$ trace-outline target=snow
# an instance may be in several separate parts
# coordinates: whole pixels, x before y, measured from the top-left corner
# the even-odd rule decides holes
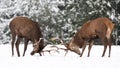
[[[93,48],[92,48],[90,57],[87,57],[87,47],[83,55],[83,57],[79,57],[78,55],[74,53],[69,51],[67,55],[65,56],[64,57],[65,51],[61,50],[60,49],[60,53],[55,52],[51,52],[51,54],[50,54],[46,52],[44,56],[39,56],[39,54],[35,54],[34,56],[31,56],[30,53],[32,50],[32,46],[30,43],[28,46],[28,50],[27,48],[26,55],[24,57],[20,56],[22,57],[17,57],[16,52],[16,50],[14,51],[15,55],[13,56],[11,56],[11,45],[9,44],[5,44],[7,45],[0,45],[0,65],[1,63],[0,67],[5,68],[26,68],[24,67],[29,68],[29,67],[32,68],[106,68],[104,67],[109,68],[120,68],[120,57],[119,59],[120,55],[120,46],[112,46],[111,56],[109,59],[108,54],[108,49],[105,56],[106,57],[101,57],[103,49],[103,46],[93,46]],[[20,44],[20,54],[22,54],[23,50],[23,44]],[[50,48],[49,47],[50,47],[50,46],[49,44],[47,48],[45,48],[45,50]],[[64,46],[60,45],[56,45],[59,46],[64,48]]]

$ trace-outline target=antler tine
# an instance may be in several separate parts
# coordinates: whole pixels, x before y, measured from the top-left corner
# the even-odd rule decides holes
[[[44,38],[39,38],[39,43],[42,39]]]
[[[65,55],[66,56],[68,52],[68,49],[66,48],[63,48],[53,45],[49,47],[52,48],[56,48],[56,49],[44,50],[42,52],[44,56],[44,52],[49,52],[50,55],[51,53],[51,51],[57,51],[55,52],[59,53],[59,50],[64,50],[66,52]],[[66,47],[66,43],[64,43],[62,39],[54,37],[55,38],[51,38],[51,40],[56,40],[56,39],[60,40],[61,44],[60,42],[61,45],[65,45],[65,47]],[[44,41],[45,46],[46,46],[47,42]]]

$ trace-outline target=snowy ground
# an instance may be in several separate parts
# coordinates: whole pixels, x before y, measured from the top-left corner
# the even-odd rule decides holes
[[[26,68],[24,67],[29,68],[29,67],[32,68],[106,68],[104,67],[109,68],[120,68],[120,46],[112,46],[112,49],[111,56],[112,57],[108,58],[108,49],[104,58],[101,57],[103,49],[103,46],[93,46],[93,48],[92,48],[90,57],[87,57],[87,47],[86,50],[84,53],[83,57],[80,57],[72,52],[67,52],[69,53],[65,56],[64,57],[65,51],[61,50],[59,54],[58,53],[53,51],[54,52],[50,52],[52,53],[50,54],[46,52],[44,56],[39,56],[39,54],[35,54],[34,56],[31,56],[30,53],[32,51],[32,47],[29,43],[28,50],[27,49],[26,53],[25,57],[17,57],[16,53],[16,49],[15,52],[15,54],[12,58],[11,53],[11,45],[9,44],[5,44],[7,45],[0,45],[0,67],[5,68]],[[20,52],[22,56],[23,49],[23,45],[20,45]]]

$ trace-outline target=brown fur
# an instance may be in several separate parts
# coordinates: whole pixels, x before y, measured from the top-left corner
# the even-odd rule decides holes
[[[74,37],[70,42],[67,47],[69,50],[73,51],[81,56],[82,56],[84,51],[86,47],[86,44],[89,43],[88,52],[88,56],[89,58],[91,48],[93,44],[93,40],[97,38],[100,38],[102,42],[104,45],[104,50],[102,56],[103,57],[106,51],[107,45],[109,46],[109,56],[110,58],[111,48],[111,36],[114,26],[114,24],[107,18],[97,18],[97,19],[90,21],[86,22],[88,23],[83,24],[83,25],[80,30],[76,33]],[[82,48],[82,53],[80,53],[79,48]]]
[[[33,42],[33,44],[36,43],[39,41],[39,42],[39,44],[35,45],[34,44],[34,48],[32,52],[31,51],[31,55],[32,55],[37,52],[39,52],[44,48],[43,41],[40,41],[39,40],[41,37],[42,39],[42,34],[40,29],[38,23],[35,22],[31,20],[26,17],[17,17],[15,18],[11,21],[9,26],[11,31],[12,37],[12,57],[14,54],[14,49],[13,51],[14,47],[14,43],[17,35],[17,39],[16,43],[15,43],[18,56],[20,56],[19,49],[19,44],[22,38],[24,38],[25,45],[24,46],[24,50],[23,57],[25,55],[25,51],[26,51],[29,40]]]

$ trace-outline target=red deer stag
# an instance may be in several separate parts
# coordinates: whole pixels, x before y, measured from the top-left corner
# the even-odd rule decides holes
[[[11,31],[12,37],[12,43],[11,41],[12,47],[12,57],[14,54],[14,42],[16,46],[16,49],[18,57],[20,57],[19,49],[19,45],[22,38],[24,38],[24,49],[23,56],[24,56],[27,49],[28,42],[31,41],[32,41],[33,45],[33,52],[32,50],[31,55],[34,55],[34,53],[40,53],[44,47],[44,40],[41,38],[43,37],[41,32],[41,28],[40,30],[38,23],[35,22],[31,20],[26,17],[17,17],[15,18],[11,21],[9,26]],[[15,39],[16,40],[16,44],[15,41]],[[17,38],[17,41],[16,39]]]
[[[88,52],[88,56],[87,54],[88,58],[90,55],[90,51],[93,44],[93,40],[97,38],[100,38],[102,43],[104,44],[104,48],[103,52],[102,57],[104,56],[107,48],[107,44],[109,47],[109,56],[107,57],[110,57],[111,49],[112,32],[114,28],[114,24],[107,18],[103,18],[105,17],[101,18],[98,18],[94,20],[90,21],[86,22],[88,23],[83,24],[83,26],[81,28],[75,35],[72,39],[67,45],[67,47],[66,45],[67,49],[72,51],[78,54],[82,57],[84,51],[86,47],[86,44],[89,43]],[[79,48],[82,48],[82,52],[81,54]]]

